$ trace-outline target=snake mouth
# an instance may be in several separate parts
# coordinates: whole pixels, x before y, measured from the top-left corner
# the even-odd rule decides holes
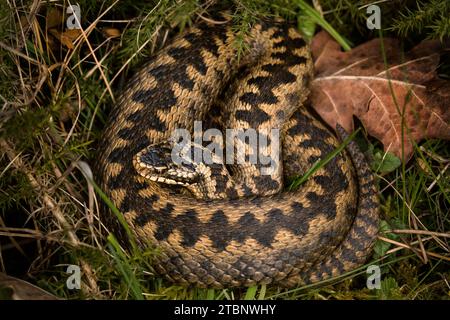
[[[172,158],[172,146],[170,142],[166,141],[160,143],[154,144],[147,147],[142,150],[133,157],[133,165],[138,173],[145,178],[151,181],[172,185],[188,186],[197,182],[198,182],[198,175],[193,164],[188,162],[175,163]]]

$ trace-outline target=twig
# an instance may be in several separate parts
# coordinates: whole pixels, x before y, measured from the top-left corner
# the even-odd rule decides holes
[[[429,235],[433,235],[439,237],[443,237],[450,238],[450,233],[441,233],[425,230],[419,230],[401,229],[394,229],[386,232],[405,234],[416,234]]]
[[[380,236],[378,236],[378,240],[379,239],[386,242],[397,245],[397,246],[412,250],[414,252],[417,254],[419,251],[418,249],[410,246],[406,244]],[[450,261],[450,257],[445,256],[435,253],[426,251],[427,255],[441,259],[448,261]]]
[[[393,253],[401,250],[405,248],[401,247],[394,247],[396,248],[391,249],[386,252],[386,255],[391,254]],[[430,240],[434,238],[431,237],[428,237],[421,239],[425,242]],[[410,245],[414,245],[418,244],[418,241],[416,240],[411,242],[410,241]]]

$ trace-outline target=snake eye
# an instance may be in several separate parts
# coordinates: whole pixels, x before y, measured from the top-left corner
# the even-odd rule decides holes
[[[170,156],[170,150],[163,148],[148,148],[139,154],[140,162],[144,163],[144,164],[148,165],[157,170],[163,170],[167,168],[171,161]]]

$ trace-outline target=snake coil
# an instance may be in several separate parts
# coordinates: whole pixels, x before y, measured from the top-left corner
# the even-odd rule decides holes
[[[252,27],[245,41],[249,50],[238,60],[235,46],[236,38],[229,24],[200,23],[177,37],[147,63],[132,77],[113,110],[101,141],[100,152],[96,167],[101,186],[125,218],[142,247],[155,246],[161,249],[155,263],[156,270],[172,281],[204,287],[231,287],[270,283],[288,287],[321,280],[344,273],[361,265],[370,254],[378,229],[378,201],[373,176],[364,157],[352,141],[343,151],[317,171],[296,191],[281,191],[271,195],[271,190],[283,188],[272,175],[261,175],[254,171],[241,173],[246,187],[239,195],[233,185],[215,183],[216,189],[223,195],[220,200],[208,201],[194,198],[172,187],[149,180],[136,170],[136,155],[149,146],[167,141],[174,129],[184,128],[192,132],[195,120],[203,120],[221,105],[229,106],[222,113],[223,127],[237,124],[244,128],[264,129],[277,128],[281,129],[282,161],[283,173],[277,175],[283,179],[304,173],[315,163],[339,146],[339,140],[303,106],[309,92],[308,87],[313,67],[309,48],[295,28],[278,21],[263,21]],[[338,136],[346,138],[346,132],[338,126]],[[111,217],[111,224],[118,225]]]

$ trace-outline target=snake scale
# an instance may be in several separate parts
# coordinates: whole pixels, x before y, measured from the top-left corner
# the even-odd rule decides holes
[[[281,190],[280,181],[301,174],[340,145],[337,137],[305,107],[304,103],[309,93],[308,84],[313,75],[313,66],[309,48],[296,29],[284,22],[268,20],[255,24],[244,39],[248,49],[239,59],[236,50],[236,36],[230,25],[201,22],[177,36],[137,71],[127,84],[112,112],[100,143],[96,169],[102,188],[122,213],[142,248],[155,247],[160,249],[154,262],[156,271],[174,282],[201,287],[225,287],[248,286],[265,283],[288,287],[324,280],[361,266],[370,254],[378,229],[378,200],[373,176],[364,157],[352,141],[344,150],[311,175],[307,181],[294,191]],[[214,182],[215,190],[222,195],[216,199],[198,199],[176,187],[152,181],[140,172],[136,157],[150,146],[167,141],[174,129],[185,128],[192,132],[195,120],[204,120],[219,110],[221,125],[260,129],[277,128],[281,130],[282,162],[273,175],[259,175],[254,165],[234,173],[242,181],[241,188],[225,183]],[[119,223],[110,214],[109,222],[119,230]],[[347,133],[338,127],[338,136],[342,139]]]

